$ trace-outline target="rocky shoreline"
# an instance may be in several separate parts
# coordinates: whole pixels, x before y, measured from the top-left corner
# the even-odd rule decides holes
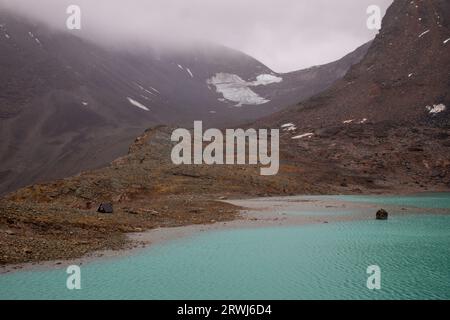
[[[112,248],[97,250],[93,249],[84,255],[67,258],[11,264],[0,266],[0,274],[8,274],[20,271],[39,270],[45,270],[66,267],[70,265],[83,265],[94,261],[111,259],[132,255],[150,247],[178,239],[190,237],[200,233],[242,228],[259,228],[293,226],[299,226],[309,224],[332,223],[359,220],[375,219],[375,214],[380,205],[359,203],[304,196],[295,197],[284,197],[262,198],[239,200],[230,200],[218,202],[228,206],[241,209],[235,219],[211,222],[207,224],[200,224],[170,227],[160,227],[142,232],[134,232],[126,234],[124,245]],[[385,206],[395,216],[401,215],[424,214],[424,209],[411,207]],[[426,214],[450,214],[449,210],[439,209],[426,209]],[[293,210],[304,213],[297,215],[287,213]],[[336,215],[336,211],[346,211]]]

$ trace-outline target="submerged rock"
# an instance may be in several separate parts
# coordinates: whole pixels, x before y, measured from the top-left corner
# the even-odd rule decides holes
[[[376,219],[379,220],[388,220],[388,215],[389,215],[387,211],[383,209],[379,209],[381,210],[377,211],[376,215]]]

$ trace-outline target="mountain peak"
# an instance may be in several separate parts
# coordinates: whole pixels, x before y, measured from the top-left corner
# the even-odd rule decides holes
[[[358,64],[354,65],[343,79],[338,81],[331,89],[323,92],[311,99],[287,110],[266,121],[270,123],[282,124],[287,119],[296,118],[298,126],[317,127],[337,124],[353,119],[366,119],[373,122],[385,121],[400,122],[430,122],[441,124],[448,122],[448,112],[443,112],[438,115],[430,113],[427,107],[441,104],[445,106],[450,106],[449,78],[450,52],[450,4],[446,1],[414,1],[396,0],[388,10],[383,21],[383,27],[372,43],[364,59]]]

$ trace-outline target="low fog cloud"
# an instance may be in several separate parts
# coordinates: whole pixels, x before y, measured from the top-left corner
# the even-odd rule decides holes
[[[80,5],[82,12],[82,36],[116,45],[133,41],[154,42],[159,40],[181,42],[197,39],[210,41],[228,46],[245,52],[258,59],[276,71],[285,72],[333,61],[343,56],[374,37],[376,32],[367,29],[366,24],[367,17],[366,10],[369,5],[379,5],[384,12],[393,0],[200,0],[8,0],[0,0],[0,5],[43,21],[56,28],[65,29],[66,9],[71,4]]]

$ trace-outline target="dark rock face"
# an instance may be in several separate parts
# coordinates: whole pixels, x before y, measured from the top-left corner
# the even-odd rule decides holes
[[[389,215],[387,211],[383,209],[380,209],[376,214],[376,219],[379,220],[388,220],[388,215]]]
[[[113,213],[113,208],[112,204],[108,203],[103,203],[99,206],[98,211],[98,212],[102,213],[106,213],[111,214]]]

